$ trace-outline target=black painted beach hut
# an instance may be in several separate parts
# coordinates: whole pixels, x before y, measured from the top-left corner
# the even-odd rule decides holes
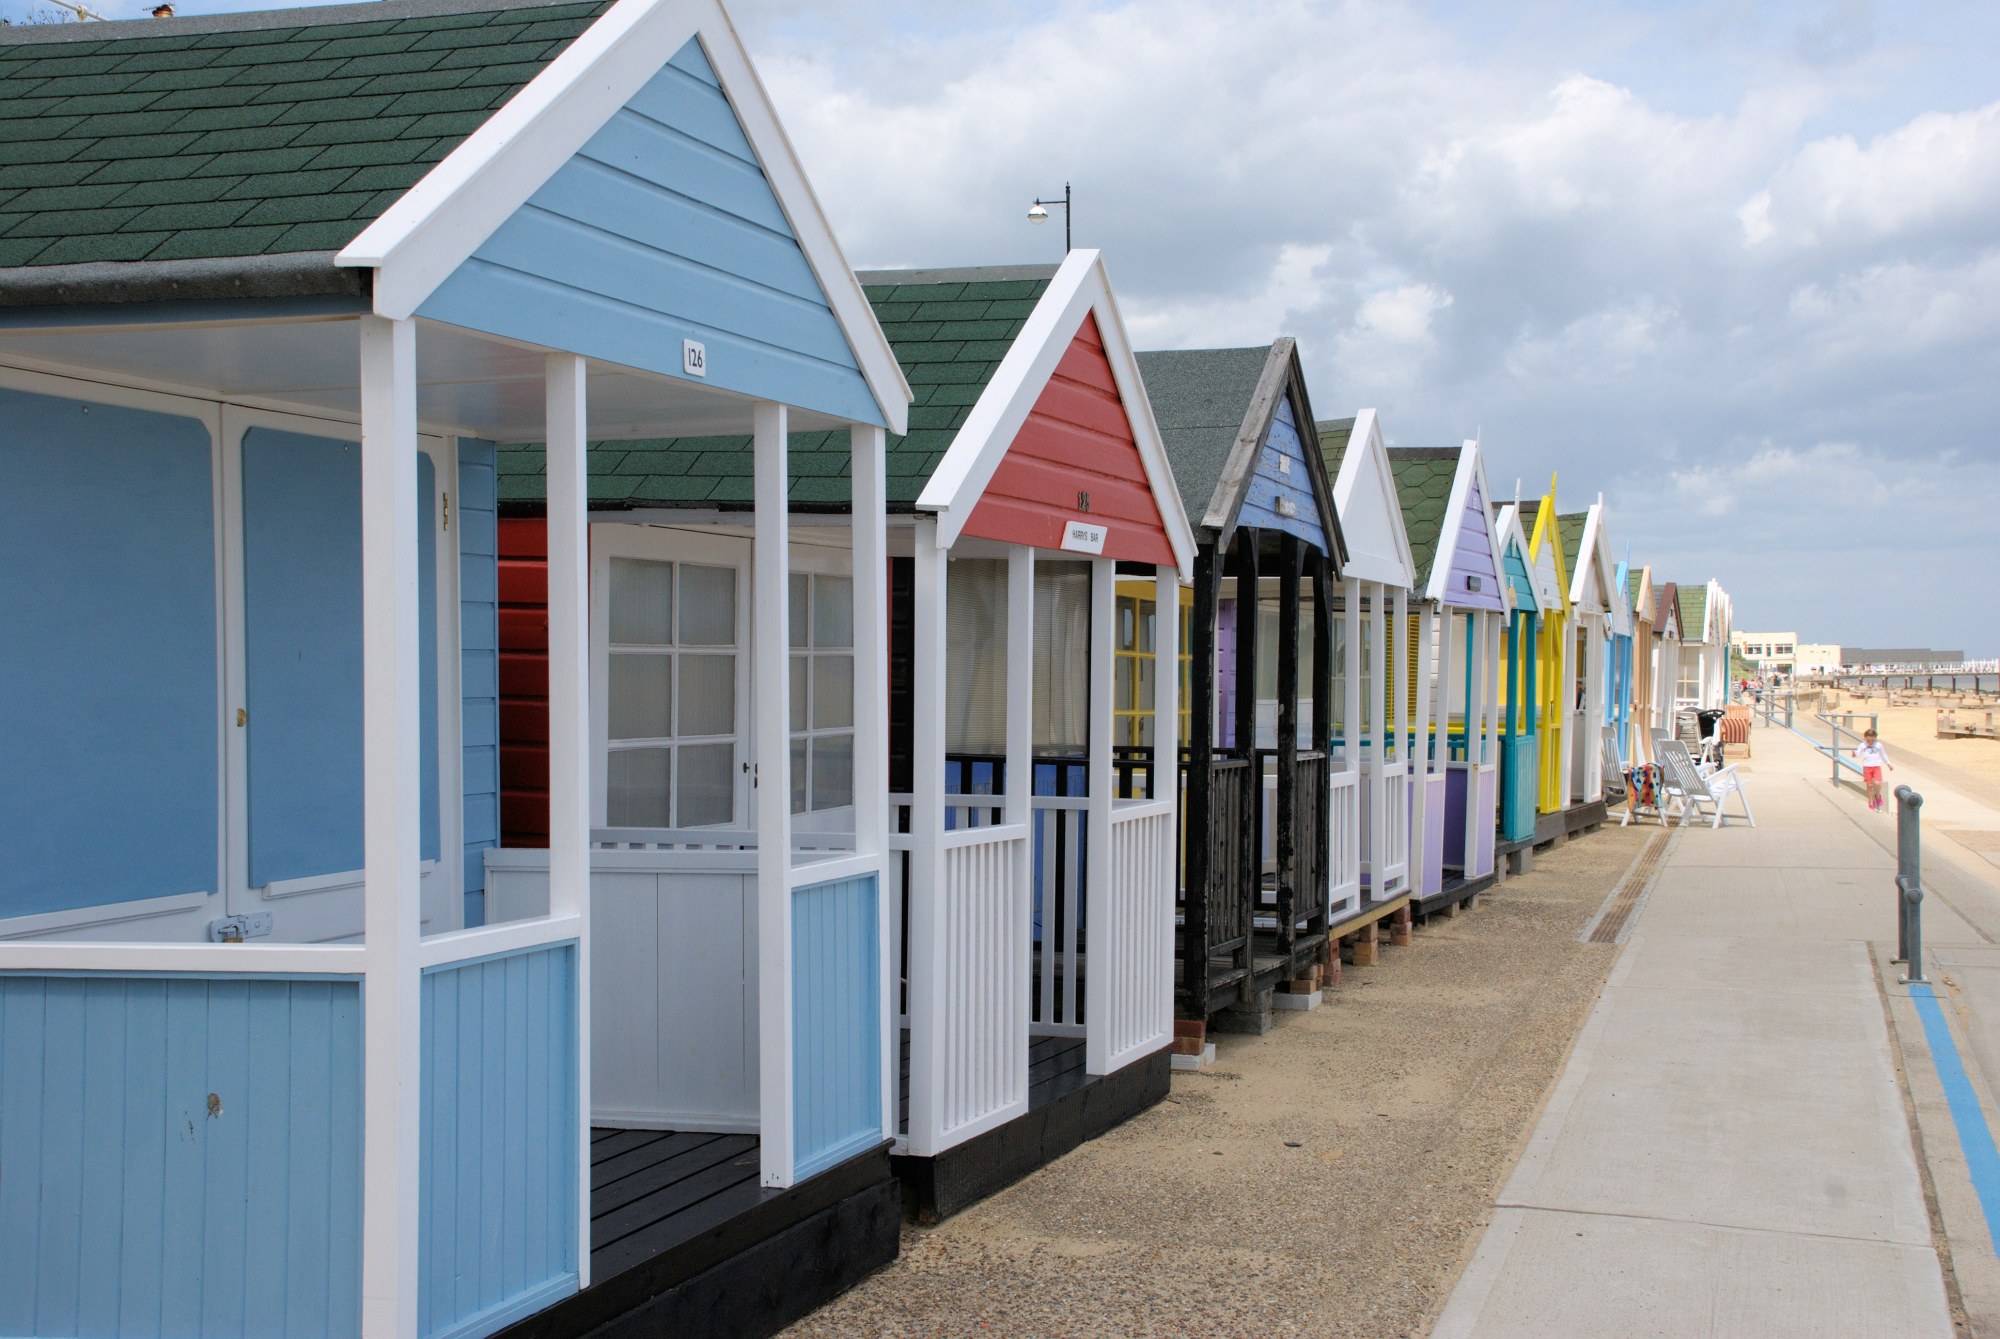
[[[1346,556],[1294,341],[1284,337],[1265,347],[1141,353],[1139,363],[1196,539],[1195,576],[1188,600],[1188,743],[1182,754],[1182,850],[1178,908],[1176,1016],[1185,1035],[1199,1038],[1211,1018],[1229,1012],[1235,1026],[1264,1027],[1277,984],[1305,977],[1325,953],[1330,904],[1330,775],[1327,749],[1333,710],[1332,588]],[[1316,617],[1302,619],[1302,596],[1309,589]]]

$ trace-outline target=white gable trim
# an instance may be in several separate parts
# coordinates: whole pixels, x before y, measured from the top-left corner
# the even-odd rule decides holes
[[[1541,608],[1538,593],[1534,591],[1534,565],[1528,554],[1528,545],[1519,525],[1518,504],[1508,503],[1492,516],[1502,582],[1508,589],[1508,607],[1511,612],[1527,612],[1539,616]],[[1531,593],[1536,599],[1534,607],[1522,611],[1515,594],[1513,584],[1505,569],[1506,554],[1510,548],[1519,553],[1524,567],[1528,570]]]
[[[1144,468],[1183,579],[1192,579],[1193,537],[1123,322],[1097,249],[1070,251],[917,499],[917,507],[938,515],[938,543],[947,548],[956,542],[1016,436],[1075,337],[1086,315],[1094,316]]]
[[[1570,600],[1583,613],[1608,613],[1613,602],[1609,592],[1612,579],[1608,545],[1602,531],[1602,501],[1588,507],[1579,553],[1570,573]]]
[[[373,302],[376,315],[405,320],[664,66],[666,59],[697,35],[893,434],[906,432],[910,390],[894,355],[823,213],[736,31],[718,0],[620,0],[335,257],[339,265],[374,269]]]
[[[1376,409],[1366,408],[1357,413],[1334,489],[1336,510],[1350,555],[1342,575],[1407,588],[1415,582],[1413,559]],[[1365,553],[1356,546],[1371,528],[1357,524],[1363,513],[1375,512],[1388,528],[1390,553]]]

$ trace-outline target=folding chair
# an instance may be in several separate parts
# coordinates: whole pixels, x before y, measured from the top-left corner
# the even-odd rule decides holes
[[[1661,760],[1667,776],[1667,790],[1680,794],[1682,801],[1680,819],[1684,827],[1694,816],[1709,817],[1712,813],[1711,829],[1721,827],[1727,815],[1725,809],[1729,796],[1735,796],[1741,809],[1741,815],[1754,829],[1755,821],[1747,797],[1747,792],[1734,764],[1704,774],[1695,764],[1683,741],[1669,740],[1662,745]]]

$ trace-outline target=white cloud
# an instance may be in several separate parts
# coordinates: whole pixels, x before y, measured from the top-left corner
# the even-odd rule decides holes
[[[1769,184],[1742,207],[1745,243],[1779,242],[1797,247],[1859,247],[1888,240],[1903,243],[1971,232],[1975,240],[1991,242],[1993,220],[2000,211],[2000,101],[1970,111],[1926,113],[1862,146],[1853,136],[1841,135],[1812,140],[1777,168]]]

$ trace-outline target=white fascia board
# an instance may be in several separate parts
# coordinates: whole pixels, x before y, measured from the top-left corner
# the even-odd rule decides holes
[[[1334,489],[1336,510],[1343,532],[1349,534],[1350,557],[1343,574],[1406,589],[1414,584],[1414,564],[1402,520],[1400,500],[1396,494],[1376,410],[1368,407],[1358,411]],[[1387,554],[1355,553],[1348,519],[1359,508],[1373,508],[1385,522],[1392,550]]]
[[[1093,252],[1098,298],[1093,310],[1111,369],[1146,472],[1148,482],[1174,554],[1176,567],[1183,581],[1192,581],[1195,542],[1148,395],[1100,253]]]
[[[1425,598],[1439,603],[1443,599],[1462,526],[1452,525],[1452,520],[1461,515],[1473,482],[1475,459],[1468,443],[1461,447],[1445,515],[1425,592]]]
[[[900,436],[907,432],[908,408],[914,398],[899,361],[833,231],[769,97],[730,18],[716,0],[702,0],[715,16],[715,29],[704,28],[704,42],[711,63],[763,168],[883,415],[889,433]]]
[[[1608,556],[1601,533],[1601,504],[1594,503],[1587,509],[1585,527],[1580,543],[1580,549],[1571,572],[1570,602],[1587,613],[1604,613],[1609,607],[1608,582],[1604,561]]]
[[[912,393],[858,280],[848,265],[732,22],[717,0],[619,0],[542,71],[337,255],[337,265],[374,268],[373,310],[392,319],[406,319],[663,67],[664,61],[691,37],[698,37],[851,348],[891,433],[904,434]]]
[[[1062,264],[920,494],[916,506],[938,515],[938,543],[945,548],[955,543],[1016,436],[1075,337],[1086,314],[1094,316],[1135,442],[1182,578],[1191,581],[1194,540],[1124,325],[1097,250],[1073,250]]]
[[[938,516],[938,545],[948,548],[955,541],[1080,325],[1083,315],[1092,307],[1095,251],[1076,250],[1066,257],[919,495],[916,506]]]
[[[1481,515],[1487,527],[1489,548],[1494,559],[1496,574],[1502,589],[1505,611],[1511,613],[1516,607],[1516,599],[1512,583],[1507,578],[1505,567],[1505,551],[1506,533],[1492,507],[1490,481],[1484,468],[1484,453],[1478,441],[1472,440],[1465,443],[1470,461],[1468,467],[1470,482],[1475,483],[1482,502]]]
[[[697,32],[702,18],[720,15],[715,0],[620,0],[335,257],[340,266],[376,268],[373,299],[376,315],[405,320],[624,105],[659,69],[663,60]]]

